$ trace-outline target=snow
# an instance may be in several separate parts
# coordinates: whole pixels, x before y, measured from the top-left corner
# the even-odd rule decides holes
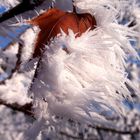
[[[23,113],[18,113],[9,109],[6,107],[1,105],[0,108],[0,124],[1,122],[0,129],[0,139],[3,140],[20,140],[21,137],[23,133],[26,129],[28,129],[31,124],[31,120],[29,118],[27,119]]]

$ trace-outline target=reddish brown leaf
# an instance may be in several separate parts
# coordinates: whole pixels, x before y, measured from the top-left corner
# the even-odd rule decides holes
[[[88,29],[94,29],[96,25],[96,21],[94,17],[87,13],[82,14],[78,14],[74,12],[68,13],[70,12],[65,12],[55,8],[53,8],[28,22],[30,23],[30,24],[39,26],[40,30],[36,44],[35,48],[34,57],[39,56],[40,56],[41,52],[41,48],[42,50],[44,48],[44,44],[48,44],[51,38],[55,37],[56,35],[60,33],[61,29],[67,34],[68,34],[68,29],[71,29],[74,33],[78,33],[77,34],[76,38],[77,37],[79,36]]]

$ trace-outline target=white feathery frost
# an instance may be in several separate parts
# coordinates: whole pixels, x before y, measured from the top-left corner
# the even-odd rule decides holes
[[[3,6],[8,9],[15,6],[19,4],[19,0],[1,0],[0,2],[0,6]]]
[[[66,125],[66,120],[71,119],[76,120],[82,123],[84,122],[93,123],[100,121],[106,121],[106,117],[110,115],[113,116],[117,116],[125,114],[125,110],[123,104],[124,99],[132,100],[131,97],[131,93],[128,89],[129,85],[137,94],[139,97],[139,92],[135,85],[128,79],[128,75],[126,71],[126,62],[128,54],[135,56],[137,60],[139,57],[137,53],[130,43],[131,38],[137,37],[139,36],[138,32],[134,31],[126,26],[121,25],[117,23],[120,6],[118,10],[116,4],[119,4],[120,1],[101,0],[94,1],[90,0],[85,1],[83,0],[75,0],[75,4],[79,9],[80,12],[88,12],[95,16],[97,20],[97,29],[83,33],[81,37],[76,38],[74,33],[70,29],[67,36],[62,30],[61,34],[54,38],[50,45],[46,46],[46,50],[41,58],[40,65],[38,69],[38,73],[36,78],[32,86],[32,90],[30,92],[34,94],[34,99],[36,115],[40,120],[42,118],[46,120],[46,125],[55,125],[56,130],[62,127],[56,124],[56,120],[54,116],[58,116],[63,118],[62,125]],[[68,54],[62,49],[66,47],[70,53]]]

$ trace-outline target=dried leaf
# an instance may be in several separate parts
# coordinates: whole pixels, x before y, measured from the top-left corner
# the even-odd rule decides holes
[[[53,8],[28,22],[30,23],[30,24],[39,26],[40,30],[36,44],[35,48],[34,57],[42,55],[41,54],[41,49],[45,48],[44,47],[44,44],[48,44],[51,38],[53,38],[62,31],[60,30],[62,29],[67,35],[70,28],[74,33],[78,33],[77,34],[76,38],[77,37],[79,36],[88,29],[94,29],[96,25],[96,21],[94,17],[87,13],[82,14],[78,14],[74,12],[68,13],[70,12],[65,12],[55,8]]]

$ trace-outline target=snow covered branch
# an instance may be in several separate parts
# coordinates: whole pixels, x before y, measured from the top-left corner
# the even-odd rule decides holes
[[[22,106],[16,103],[12,104],[8,103],[5,103],[7,102],[0,99],[0,105],[3,105],[9,108],[15,110],[13,111],[18,111],[24,113],[26,115],[30,115],[28,116],[34,117],[34,114],[32,110],[32,103],[26,104]]]
[[[16,55],[17,59],[16,57],[16,62],[15,66],[11,69],[11,71],[7,77],[5,78],[7,79],[3,78],[0,82],[0,86],[2,84],[5,84],[5,80],[11,79],[13,75],[16,71],[18,71],[21,61],[21,57],[23,45],[21,43],[17,43],[20,44],[18,46],[18,50]],[[7,60],[8,62],[8,57],[6,62],[6,59],[5,61],[5,65],[7,63],[8,64]],[[6,65],[5,69],[7,67]],[[3,52],[4,52],[4,51],[3,50]],[[6,57],[7,57],[7,56],[6,55]],[[4,59],[4,58],[3,57],[3,59]]]

